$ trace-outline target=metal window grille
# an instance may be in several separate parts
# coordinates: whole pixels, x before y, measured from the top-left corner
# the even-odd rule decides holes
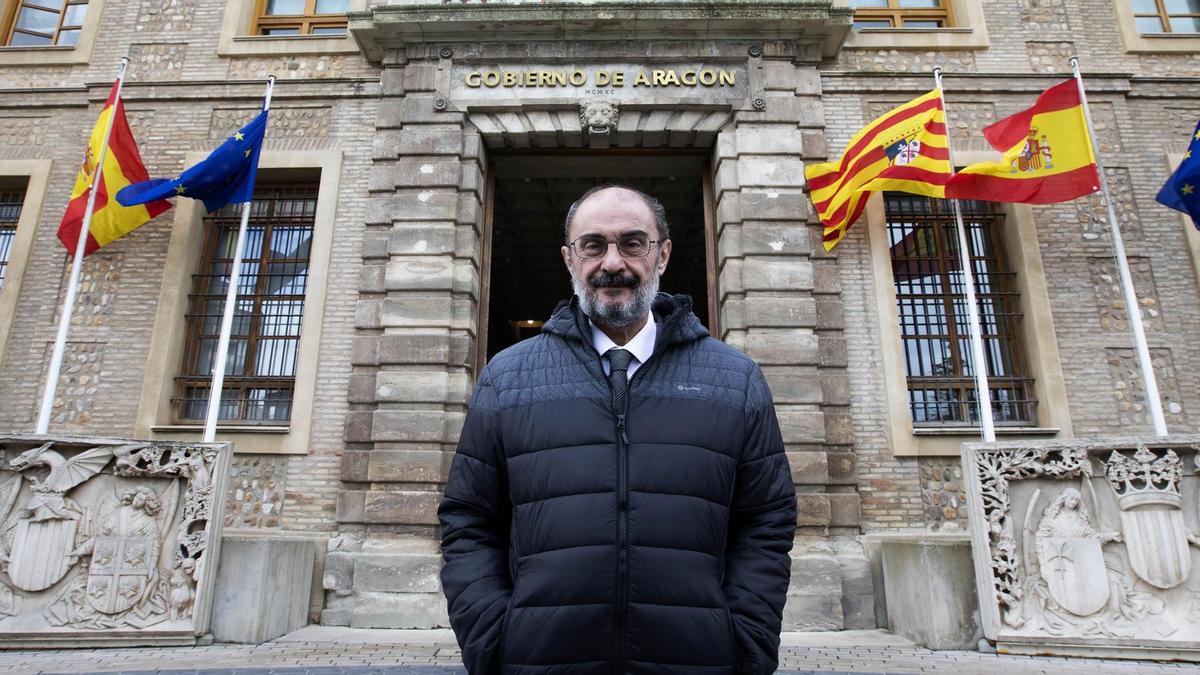
[[[1132,0],[1136,26],[1140,34],[1200,34],[1200,0]]]
[[[345,35],[347,28],[347,19],[346,12],[349,8],[349,0],[257,0],[257,9],[253,33],[260,35]]]
[[[19,0],[11,4],[6,16],[0,16],[0,23],[4,28],[4,46],[72,46],[78,43],[89,0]]]
[[[247,234],[227,362],[219,419],[247,424],[277,424],[291,419],[297,351],[299,343],[317,198],[316,184],[257,185]],[[204,219],[205,242],[189,301],[184,359],[173,402],[177,421],[188,422],[205,419],[211,377],[242,205],[235,203]]]
[[[922,426],[979,422],[968,323],[954,214],[950,202],[905,194],[887,193],[885,199],[893,280],[897,299],[903,353],[906,365],[909,402],[914,424]],[[1028,374],[1021,329],[1020,299],[1006,258],[1003,237],[1003,214],[990,202],[962,201],[963,217],[969,243],[995,423],[1024,425],[1035,423],[1036,404],[1032,379]]]
[[[854,28],[941,28],[953,26],[949,0],[851,0],[850,4],[854,9]]]
[[[23,190],[0,189],[0,289],[3,286],[15,236],[17,224],[21,213],[24,196]]]

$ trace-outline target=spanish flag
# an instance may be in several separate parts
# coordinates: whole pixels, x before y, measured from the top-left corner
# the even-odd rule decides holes
[[[111,134],[100,180],[96,187],[97,192],[85,250],[85,256],[128,233],[170,208],[171,202],[162,200],[131,207],[122,206],[113,198],[119,190],[133,182],[148,180],[148,173],[143,164],[126,118],[123,105],[117,94],[115,83],[90,137],[86,155],[78,173],[70,200],[57,232],[59,239],[73,256],[87,205],[90,186],[104,142],[105,131],[111,118],[113,122]]]
[[[940,90],[936,89],[887,112],[855,134],[839,161],[805,166],[805,174],[810,194],[824,228],[823,243],[827,252],[839,243],[852,223],[860,216],[872,191],[896,190],[937,197],[943,196],[944,184],[950,176],[944,111],[942,107]]]
[[[1100,186],[1094,151],[1089,136],[1077,82],[1073,78],[1044,91],[1033,106],[985,128],[983,133],[991,146],[1004,154],[1002,161],[972,164],[959,171],[946,185],[946,196],[951,198],[1038,204],[1046,204],[1067,201],[1098,191]]]

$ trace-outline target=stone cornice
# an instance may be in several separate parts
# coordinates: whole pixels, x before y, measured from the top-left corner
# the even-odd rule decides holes
[[[791,40],[819,46],[827,58],[836,55],[852,26],[852,9],[834,6],[832,0],[794,0],[689,2],[680,0],[598,0],[591,2],[505,0],[476,4],[450,4],[429,0],[403,0],[366,11],[349,13],[349,30],[369,59],[380,62],[386,52],[409,44],[479,42],[642,40],[665,41],[734,40]]]

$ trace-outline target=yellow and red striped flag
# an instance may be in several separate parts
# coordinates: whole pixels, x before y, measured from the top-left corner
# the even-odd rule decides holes
[[[824,228],[823,243],[825,250],[830,250],[839,243],[852,223],[861,215],[871,192],[881,190],[895,190],[935,197],[944,197],[944,185],[951,175],[947,146],[945,119],[940,90],[936,89],[895,108],[874,120],[855,135],[838,161],[805,166],[805,174],[810,194]]]
[[[105,131],[111,117],[113,124],[101,177],[96,187],[97,192],[85,250],[85,256],[128,233],[170,208],[171,202],[163,200],[130,207],[121,206],[115,199],[116,192],[132,183],[148,180],[148,173],[143,164],[125,115],[123,104],[117,95],[118,88],[115,83],[90,136],[86,155],[78,173],[71,197],[57,232],[59,239],[71,254],[75,252],[87,205],[90,186],[104,142]]]
[[[1100,186],[1095,156],[1088,132],[1077,82],[1072,79],[1046,89],[1032,107],[985,127],[984,134],[993,148],[1004,153],[1002,161],[971,164],[960,171],[947,183],[946,196],[953,198],[1043,204],[1067,201],[1098,191]]]

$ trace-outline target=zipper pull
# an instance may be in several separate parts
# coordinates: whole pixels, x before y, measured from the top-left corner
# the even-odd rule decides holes
[[[625,420],[625,414],[620,414],[616,417],[618,418],[618,423],[617,427],[620,432],[621,438],[624,444],[627,446],[629,445],[629,441],[626,433]]]

